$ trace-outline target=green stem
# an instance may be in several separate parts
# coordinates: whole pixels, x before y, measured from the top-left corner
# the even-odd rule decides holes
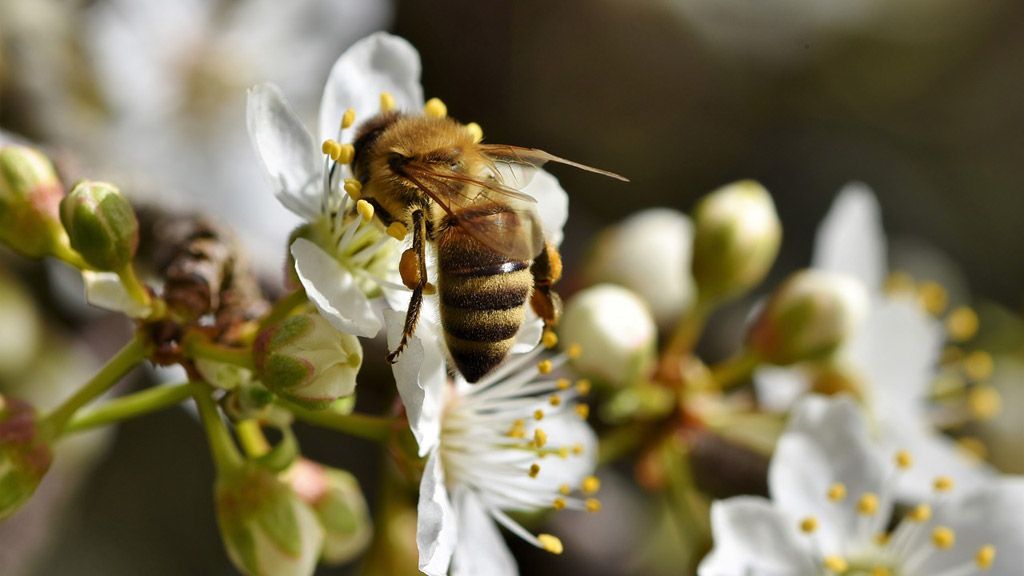
[[[70,398],[59,406],[40,423],[40,429],[45,436],[51,438],[57,438],[62,434],[67,424],[79,409],[97,397],[104,393],[146,357],[146,346],[141,336],[136,335],[91,379]]]
[[[192,395],[196,389],[196,385],[188,383],[162,385],[115,399],[85,414],[78,415],[72,419],[64,429],[64,434],[69,434],[106,425],[147,414],[177,405]]]
[[[746,349],[711,368],[712,381],[717,389],[724,390],[743,382],[749,377],[760,363],[756,355]]]
[[[271,450],[270,445],[260,428],[259,423],[253,419],[246,419],[236,424],[236,431],[243,449],[248,456],[253,458],[257,458],[266,454]]]
[[[147,289],[137,277],[133,264],[130,261],[123,269],[117,272],[119,278],[127,293],[132,300],[144,306],[149,307],[152,305],[152,297]]]
[[[197,405],[208,440],[215,465],[219,475],[230,473],[242,467],[243,459],[223,421],[211,395],[212,391],[205,386],[196,390],[192,395]]]
[[[262,331],[268,327],[272,326],[285,318],[297,307],[307,302],[307,298],[304,290],[300,288],[281,299],[276,302],[268,314],[260,321],[259,330]]]
[[[691,569],[688,573],[695,573],[697,563],[707,550],[710,542],[710,527],[708,521],[708,508],[695,484],[689,464],[687,451],[679,449],[672,441],[667,441],[662,448],[662,456],[668,481],[667,494],[673,517],[677,522],[685,542],[690,548],[687,552],[689,565]]]
[[[251,370],[255,369],[251,348],[235,348],[224,346],[206,340],[201,336],[193,335],[186,338],[185,344],[186,354],[192,358],[200,358],[230,364]]]
[[[689,313],[684,316],[676,327],[662,355],[665,358],[681,359],[690,353],[697,343],[703,331],[704,325],[712,308],[707,302],[698,300]]]
[[[52,251],[53,256],[70,265],[80,270],[89,270],[93,268],[74,250],[60,242],[56,242]]]
[[[328,410],[310,410],[278,398],[277,403],[288,410],[297,418],[307,423],[345,433],[377,442],[386,442],[390,437],[392,428],[395,421],[393,419],[359,414],[342,414]]]

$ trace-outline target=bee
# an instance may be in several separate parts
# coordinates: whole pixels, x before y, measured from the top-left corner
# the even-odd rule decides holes
[[[412,292],[399,345],[387,358],[394,363],[415,331],[425,294],[438,293],[441,322],[449,355],[459,372],[470,382],[476,382],[505,359],[524,320],[527,300],[548,328],[557,323],[562,305],[552,286],[561,276],[561,261],[557,249],[545,240],[533,197],[519,191],[508,176],[514,166],[523,175],[547,162],[557,162],[622,180],[621,176],[566,160],[536,149],[481,143],[479,131],[445,116],[409,115],[387,110],[359,125],[353,147],[352,172],[360,184],[360,198],[370,203],[381,222],[398,238],[412,233],[411,247],[401,254],[400,271],[403,282]],[[436,285],[427,280],[426,249],[428,242],[436,247],[437,276]]]

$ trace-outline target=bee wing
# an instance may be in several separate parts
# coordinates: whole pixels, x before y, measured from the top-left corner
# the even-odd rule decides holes
[[[549,161],[574,167],[578,169],[598,174],[622,181],[628,182],[628,179],[618,174],[586,165],[563,158],[538,149],[499,144],[480,144],[480,148],[483,154],[496,164],[503,164],[508,166],[514,176],[516,176],[516,166],[524,176],[529,177],[531,172],[529,168],[537,169]],[[500,168],[495,172],[501,172]]]
[[[446,212],[456,225],[482,244],[510,258],[521,260],[532,260],[543,249],[544,235],[540,219],[536,211],[534,198],[510,187],[490,176],[472,176],[432,164],[410,162],[404,166],[405,176],[425,193]]]

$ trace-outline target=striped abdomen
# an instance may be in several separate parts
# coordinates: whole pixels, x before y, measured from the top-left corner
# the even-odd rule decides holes
[[[531,293],[533,282],[529,261],[511,259],[485,246],[456,226],[442,228],[437,238],[438,260],[438,285],[441,319],[449,352],[457,368],[468,382],[476,382],[500,363],[508,353],[524,320],[525,304]]]

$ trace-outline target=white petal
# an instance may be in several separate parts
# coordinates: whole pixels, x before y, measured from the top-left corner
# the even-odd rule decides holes
[[[411,429],[418,443],[420,456],[425,455],[437,445],[440,435],[440,427],[447,376],[443,353],[439,345],[439,340],[430,326],[421,322],[414,336],[392,367],[398,390],[406,410]],[[388,345],[390,350],[396,349],[401,339],[406,312],[389,310],[384,312],[387,329]]]
[[[897,486],[897,496],[902,503],[913,504],[928,500],[932,494],[932,481],[939,476],[947,476],[953,479],[958,490],[968,491],[979,487],[991,481],[996,474],[991,466],[967,455],[949,438],[928,427],[904,419],[881,423],[881,433],[880,444],[888,449],[888,453],[894,454],[899,450],[906,450],[912,454],[915,463],[910,469],[900,474]]]
[[[795,404],[799,397],[809,390],[810,384],[807,374],[801,368],[779,367],[764,364],[755,371],[753,378],[759,405],[765,410],[775,412],[786,412]]]
[[[847,274],[862,281],[873,292],[879,291],[887,273],[886,242],[878,202],[871,190],[863,183],[852,183],[844,186],[818,229],[813,260],[813,267]]]
[[[332,69],[325,87],[321,103],[319,124],[321,139],[338,137],[339,124],[346,109],[351,108],[355,110],[357,124],[379,113],[380,96],[381,92],[388,92],[395,98],[396,109],[418,113],[423,104],[423,95],[420,83],[421,66],[419,56],[414,47],[402,38],[381,32],[369,36],[355,43],[339,57]]]
[[[563,228],[568,217],[568,196],[555,177],[544,170],[536,170],[528,184],[520,190],[537,200],[537,211],[541,221],[546,240],[557,247],[561,244],[563,237]]]
[[[458,523],[458,539],[452,560],[451,576],[475,576],[479,575],[498,576],[514,576],[518,574],[517,566],[500,532],[473,491],[463,487],[457,488],[454,497]]]
[[[871,519],[876,528],[866,532],[868,536],[878,531],[889,517],[892,497],[882,492],[884,484],[881,456],[868,437],[866,427],[858,407],[852,399],[844,396],[829,398],[809,395],[801,401],[794,410],[786,430],[780,438],[769,471],[769,485],[773,501],[795,527],[803,517],[813,516],[819,519],[820,528],[816,535],[825,554],[842,553],[842,544],[855,541],[858,519],[854,502],[867,492],[878,494],[880,501],[878,511]],[[849,502],[838,506],[827,499],[828,488],[838,481],[846,486]]]
[[[295,262],[295,269],[308,297],[316,306],[322,316],[326,319],[338,330],[345,333],[363,337],[374,337],[380,331],[381,321],[363,292],[358,287],[352,275],[333,258],[313,243],[300,237],[291,245],[291,253]]]
[[[457,521],[445,485],[444,471],[437,451],[433,451],[428,458],[421,481],[418,506],[417,543],[419,554],[419,569],[430,576],[442,576],[448,573],[448,568],[455,549],[458,536]]]
[[[248,89],[247,120],[250,138],[268,173],[276,195],[284,206],[306,220],[313,220],[320,213],[320,170],[317,151],[312,138],[283,96],[279,88],[271,84],[262,84]]]
[[[141,304],[130,297],[116,273],[110,272],[97,272],[85,270],[82,274],[85,285],[85,293],[87,301],[91,304],[104,309],[123,313],[132,318],[143,318],[149,315],[152,310],[150,306]]]
[[[714,549],[702,562],[698,569],[699,576],[803,576],[817,573],[811,555],[798,541],[796,527],[767,500],[755,497],[736,497],[713,503],[711,510],[711,519],[714,542]]]

